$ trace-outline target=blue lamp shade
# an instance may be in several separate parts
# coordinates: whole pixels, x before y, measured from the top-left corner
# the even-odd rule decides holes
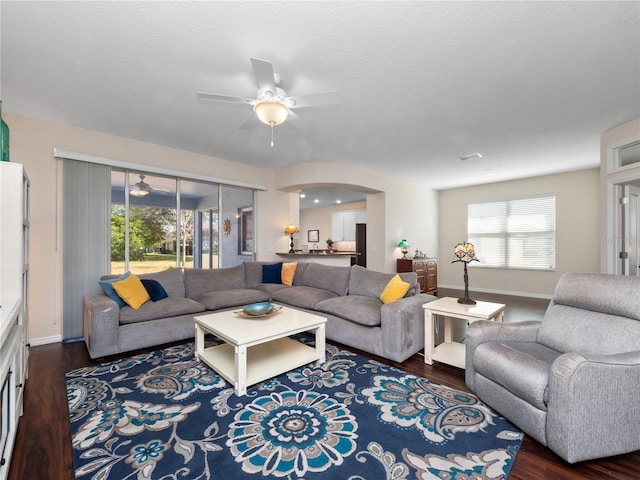
[[[403,252],[403,259],[407,259],[406,255],[410,246],[406,240],[405,238],[398,243],[398,247],[400,247],[402,252]]]

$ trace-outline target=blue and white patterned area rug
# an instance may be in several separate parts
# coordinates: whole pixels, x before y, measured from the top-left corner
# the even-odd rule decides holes
[[[285,479],[348,479],[352,480],[409,479],[506,479],[524,437],[518,429],[470,394],[443,386],[330,345],[327,347],[327,362],[321,366],[308,365],[249,388],[247,396],[237,397],[228,383],[194,358],[193,344],[186,344],[66,373],[66,380],[76,479],[108,480],[141,479],[183,480],[280,478]]]

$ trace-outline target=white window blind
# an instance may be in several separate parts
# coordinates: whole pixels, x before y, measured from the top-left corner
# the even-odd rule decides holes
[[[474,262],[469,266],[545,270],[555,270],[555,195],[544,196],[474,204],[468,204],[468,241],[474,244],[479,263]]]

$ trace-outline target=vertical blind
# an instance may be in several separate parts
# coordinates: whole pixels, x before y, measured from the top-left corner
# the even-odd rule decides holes
[[[550,271],[555,269],[555,251],[556,199],[554,194],[543,196],[473,204],[468,204],[468,240],[475,245],[476,253],[480,261],[472,266],[544,270]]]
[[[104,201],[110,198],[111,167],[99,164],[63,159],[63,335],[64,339],[75,339],[83,336],[83,296],[88,293],[99,293],[101,289],[97,282],[100,277],[108,272],[110,229],[110,201]]]

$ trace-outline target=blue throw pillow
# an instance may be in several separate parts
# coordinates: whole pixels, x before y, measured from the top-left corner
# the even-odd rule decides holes
[[[147,291],[152,301],[154,302],[168,297],[168,295],[161,283],[156,280],[150,279],[140,279],[143,285]]]
[[[111,284],[123,280],[127,278],[132,274],[129,270],[128,272],[118,277],[106,280],[101,280],[98,282],[102,288],[105,294],[113,300],[118,304],[119,308],[122,308],[127,305],[125,301],[119,296]]]
[[[281,276],[282,266],[282,262],[277,263],[269,265],[262,265],[262,283],[280,284],[282,283]]]

